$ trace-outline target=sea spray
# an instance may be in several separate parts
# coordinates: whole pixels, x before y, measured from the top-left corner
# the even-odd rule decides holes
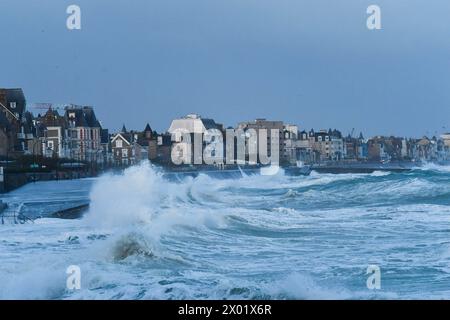
[[[147,162],[143,164],[126,169],[123,174],[118,175],[108,174],[101,177],[93,186],[90,196],[91,203],[89,212],[86,218],[86,222],[95,226],[110,227],[123,227],[131,224],[148,223],[157,212],[159,208],[159,203],[164,197],[168,195],[167,184],[163,179],[160,173],[153,169]]]
[[[78,201],[88,193],[92,204],[90,212],[81,220],[38,219],[35,224],[3,226],[0,235],[0,298],[87,299],[322,299],[450,298],[450,287],[448,225],[450,213],[449,173],[442,170],[414,170],[410,172],[336,175],[313,173],[310,177],[268,176],[251,176],[234,179],[215,178],[202,174],[194,178],[181,175],[178,182],[167,182],[162,172],[147,163],[127,170],[122,174],[103,176],[92,181],[80,180],[36,183],[26,186],[26,193],[19,189],[6,196],[18,203],[27,201],[27,212],[43,210],[42,195],[53,200]],[[369,264],[380,265],[382,273],[382,291],[368,291],[366,271]],[[67,265],[79,265],[82,275],[81,290],[71,291],[65,288]]]
[[[126,169],[123,174],[115,175],[110,174],[102,176],[94,185],[90,194],[91,204],[90,209],[84,221],[87,226],[112,233],[111,237],[107,240],[107,247],[103,249],[115,260],[123,260],[129,256],[136,255],[150,257],[163,255],[159,245],[162,235],[176,234],[178,226],[197,228],[216,226],[221,226],[225,221],[220,213],[204,208],[200,205],[195,205],[195,199],[192,199],[195,187],[200,187],[211,178],[202,175],[195,179],[189,177],[179,183],[170,182],[163,178],[163,173],[146,161],[138,166]]]
[[[415,168],[416,170],[433,171],[448,173],[450,173],[450,165],[441,165],[434,163],[428,162],[420,166]]]

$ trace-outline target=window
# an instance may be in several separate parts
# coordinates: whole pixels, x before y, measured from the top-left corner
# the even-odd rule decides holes
[[[122,157],[124,158],[128,157],[128,149],[122,149]]]
[[[121,148],[122,148],[123,144],[122,140],[118,139],[117,141],[116,139],[116,147]]]
[[[11,109],[15,109],[16,107],[16,102],[10,102],[10,107]]]
[[[54,150],[54,142],[52,141],[48,141],[47,144],[48,149],[50,150]]]

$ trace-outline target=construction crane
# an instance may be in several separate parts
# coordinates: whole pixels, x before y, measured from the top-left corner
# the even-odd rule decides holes
[[[50,103],[32,103],[31,106],[32,109],[48,109],[52,107],[52,104]]]
[[[31,103],[31,107],[32,109],[47,110],[51,108],[51,109],[56,110],[64,110],[66,107],[71,106],[73,105],[71,104],[52,103]]]

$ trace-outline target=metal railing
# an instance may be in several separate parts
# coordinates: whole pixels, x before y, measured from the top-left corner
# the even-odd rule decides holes
[[[24,204],[22,202],[21,204],[17,206],[17,208],[10,210],[9,211],[9,207],[7,207],[1,212],[0,213],[0,221],[2,225],[3,225],[9,221],[13,223],[14,224],[24,224],[28,222],[34,223],[34,220],[22,214],[21,211]]]

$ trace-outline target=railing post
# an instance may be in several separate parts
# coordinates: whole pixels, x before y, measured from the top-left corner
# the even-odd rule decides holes
[[[4,192],[4,191],[6,188],[5,183],[4,172],[4,168],[2,167],[0,167],[0,193]]]

